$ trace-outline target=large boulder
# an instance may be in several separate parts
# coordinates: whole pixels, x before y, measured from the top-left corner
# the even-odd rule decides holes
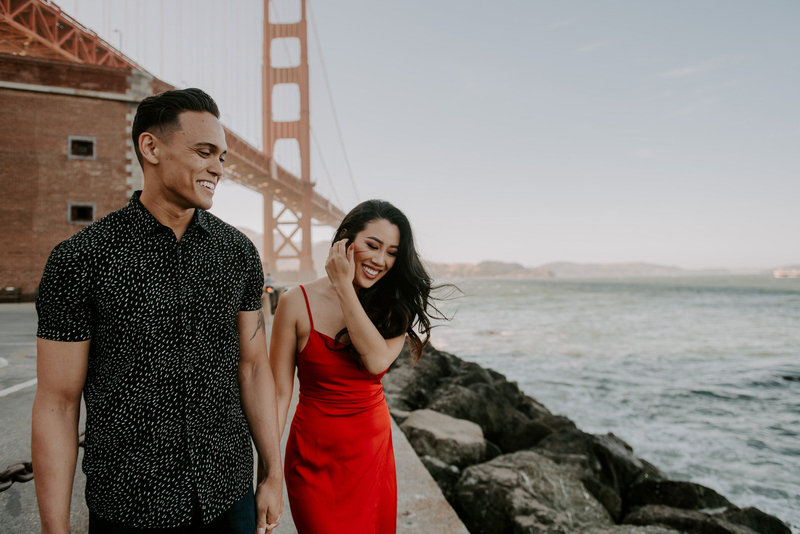
[[[495,395],[491,394],[492,390],[487,388],[488,394],[484,396],[480,392],[463,385],[452,383],[440,388],[432,397],[427,407],[432,410],[447,414],[456,418],[469,420],[479,425],[484,431],[488,439],[492,439],[506,425],[513,419],[514,409],[506,404]]]
[[[452,382],[461,385],[468,387],[473,384],[492,384],[494,380],[491,372],[476,363],[460,360],[458,366],[454,368],[454,372],[452,376]]]
[[[580,530],[577,534],[681,534],[681,531],[658,526],[643,526],[621,525],[614,525],[612,526],[593,526]]]
[[[674,525],[700,524],[702,528],[710,531],[721,529],[732,532],[739,532],[742,528],[761,534],[790,534],[790,529],[778,519],[755,508],[738,508],[727,499],[712,489],[690,482],[670,480],[643,480],[631,485],[626,502],[632,511],[625,517],[626,522],[650,520],[655,518],[659,521]],[[679,513],[676,509],[699,511],[701,515]]]
[[[439,487],[447,501],[451,503],[455,501],[455,486],[461,474],[461,470],[454,465],[448,464],[437,458],[428,455],[424,455],[419,458]]]
[[[545,438],[553,433],[566,428],[575,428],[574,423],[566,418],[558,417],[549,417],[545,419],[533,420],[524,416],[520,412],[516,412],[506,428],[494,436],[500,448],[506,452],[512,452],[531,448],[537,445]]]
[[[445,463],[459,467],[467,466],[483,461],[486,451],[486,446],[481,428],[476,424],[466,420],[454,418],[442,413],[426,409],[412,411],[400,426],[417,454],[421,456],[428,455],[439,459]]]
[[[612,521],[606,509],[586,491],[578,478],[576,469],[559,465],[544,456],[531,451],[521,451],[501,456],[485,463],[469,467],[464,471],[455,488],[457,509],[472,534],[539,533],[573,533],[586,526],[611,525]]]
[[[624,517],[624,523],[636,525],[654,525],[667,527],[693,534],[765,534],[742,525],[726,521],[724,517],[718,517],[695,510],[677,508],[660,505],[647,505],[636,509]]]
[[[406,413],[414,409],[418,403],[409,401],[415,396],[417,387],[416,380],[416,374],[410,365],[393,365],[390,372],[386,373],[382,379],[383,392],[393,416],[395,416],[395,412]],[[403,357],[402,354],[398,359]]]
[[[384,376],[382,382],[385,396],[390,407],[397,408],[408,411],[426,407],[429,397],[440,385],[443,378],[452,374],[451,363],[453,356],[446,353],[442,353],[429,346],[426,347],[420,360],[413,364],[408,351],[404,349]]]
[[[623,501],[619,494],[610,487],[602,483],[595,477],[590,474],[585,474],[581,479],[584,486],[606,509],[612,517],[614,521],[619,521],[623,515]]]
[[[726,498],[709,488],[695,483],[672,480],[656,480],[651,479],[640,481],[630,486],[627,495],[626,503],[628,507],[634,507],[648,505],[663,505],[676,508],[691,509],[695,510],[725,508],[734,506]]]
[[[719,519],[732,523],[745,526],[760,534],[791,534],[790,528],[779,519],[753,507],[740,508],[730,508],[714,516]]]
[[[662,479],[666,477],[651,465],[644,462],[636,456],[630,446],[612,433],[601,435],[588,434],[576,428],[566,428],[549,436],[540,442],[536,447],[558,453],[585,454],[590,460],[591,465],[601,482],[609,486],[622,495],[632,483],[645,479]]]
[[[589,434],[578,429],[567,427],[546,437],[536,446],[536,450],[547,451],[551,454],[562,455],[569,454],[586,456],[588,467],[582,478],[585,487],[599,501],[603,504],[616,521],[620,520],[625,510],[629,508],[625,500],[630,486],[634,483],[651,480],[661,480],[666,478],[657,468],[635,456],[630,446],[614,434],[598,435]]]
[[[563,428],[574,428],[574,423],[565,418],[553,416],[548,413],[536,412],[537,419],[533,419],[515,407],[506,393],[495,385],[483,382],[473,382],[468,385],[461,384],[457,381],[445,382],[429,399],[428,408],[458,418],[470,420],[481,426],[487,438],[494,443],[505,453],[530,448],[552,433]]]

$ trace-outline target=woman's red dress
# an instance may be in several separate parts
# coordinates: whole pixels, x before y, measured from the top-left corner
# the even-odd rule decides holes
[[[315,330],[307,295],[301,285],[311,326],[308,342],[297,355],[298,380],[300,384],[299,399],[287,442],[284,468],[292,516],[299,534],[347,533],[352,534],[393,534],[396,530],[396,508],[397,498],[395,466],[391,436],[390,418],[381,383],[382,375],[371,375],[357,365],[352,355],[329,337]]]

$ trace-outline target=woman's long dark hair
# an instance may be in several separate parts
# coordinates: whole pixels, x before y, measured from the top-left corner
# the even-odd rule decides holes
[[[400,239],[394,264],[385,275],[372,286],[358,291],[358,298],[368,316],[384,338],[393,338],[405,333],[411,343],[410,351],[414,360],[418,360],[424,347],[428,343],[431,326],[431,318],[445,318],[431,301],[432,281],[417,253],[410,224],[406,216],[389,202],[381,200],[367,200],[354,207],[345,217],[334,235],[332,244],[342,239],[348,239],[348,244],[354,240],[356,235],[371,221],[385,219],[399,229]],[[346,327],[336,335],[336,341],[342,343],[348,333]],[[415,329],[425,338],[420,338]]]

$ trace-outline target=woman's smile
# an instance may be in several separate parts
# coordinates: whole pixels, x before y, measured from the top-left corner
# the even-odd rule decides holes
[[[367,266],[362,264],[362,269],[369,278],[374,278],[378,276],[378,275],[381,271],[378,269]]]

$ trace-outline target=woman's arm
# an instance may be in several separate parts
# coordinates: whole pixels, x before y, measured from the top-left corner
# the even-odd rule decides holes
[[[383,337],[367,315],[359,300],[353,283],[355,267],[354,256],[354,244],[347,247],[344,240],[333,244],[326,265],[326,271],[339,299],[350,341],[358,353],[365,368],[370,374],[379,374],[385,371],[394,361],[402,350],[405,338],[405,334],[389,339]]]
[[[270,342],[270,364],[275,381],[277,400],[278,430],[280,439],[284,431],[293,390],[296,360],[296,353],[298,348],[297,335],[297,328],[298,306],[303,306],[302,297],[299,289],[293,289],[280,298],[273,320]]]

